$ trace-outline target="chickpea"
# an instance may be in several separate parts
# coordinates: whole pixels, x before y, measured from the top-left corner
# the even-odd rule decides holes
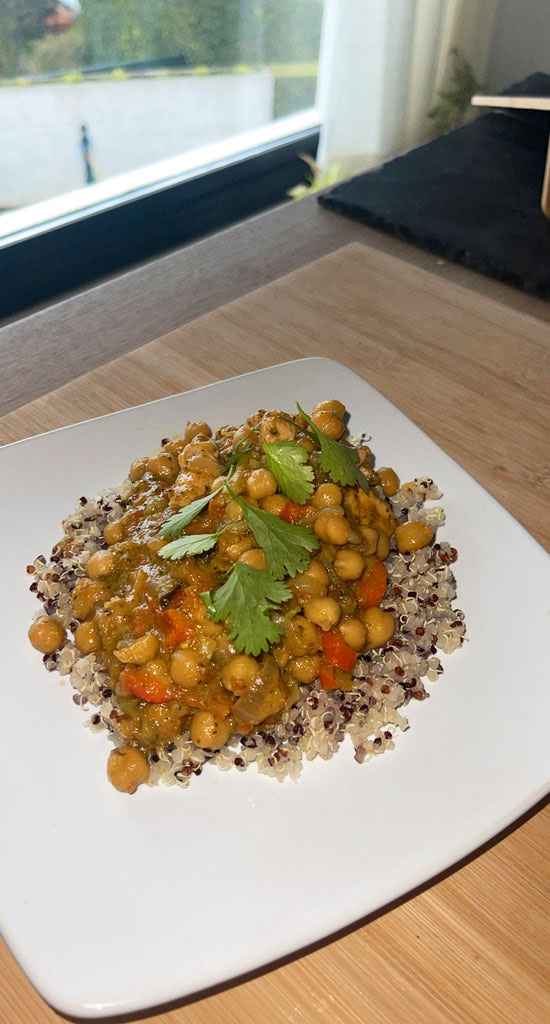
[[[105,588],[100,582],[86,578],[81,578],[78,581],[73,592],[72,601],[72,606],[73,614],[79,619],[84,620],[89,619],[106,596]]]
[[[317,654],[321,646],[321,642],[319,632],[315,625],[302,615],[297,615],[293,620],[288,634],[286,640],[285,645],[291,653],[296,656]]]
[[[84,654],[92,653],[99,650],[101,645],[99,635],[96,627],[93,622],[88,621],[79,624],[75,632],[74,640],[77,647]]]
[[[221,678],[222,684],[224,688],[235,694],[240,695],[251,686],[258,675],[259,669],[258,662],[252,656],[246,655],[238,655],[230,660],[224,667],[222,671]]]
[[[334,413],[341,418],[344,416],[346,409],[342,402],[335,400],[326,400],[316,404],[312,411],[312,419],[314,413],[325,411]]]
[[[363,558],[359,552],[348,548],[340,550],[336,554],[334,562],[334,567],[339,576],[344,580],[357,580],[362,574],[364,566],[364,562]]]
[[[110,545],[120,542],[124,535],[124,528],[122,523],[119,519],[115,521],[107,523],[103,532],[103,536],[106,543]]]
[[[233,534],[226,533],[220,540],[224,540],[224,536],[228,538],[225,544],[218,542],[218,547],[230,560],[234,562],[238,561],[243,553],[249,551],[255,547],[255,540],[251,534],[240,536]]]
[[[202,421],[200,422],[189,422],[188,420],[184,436],[185,440],[188,442],[199,435],[203,435],[207,438],[212,437],[212,432],[208,424]]]
[[[59,649],[65,639],[66,633],[65,629],[56,618],[45,615],[38,618],[32,623],[28,631],[28,636],[32,646],[43,654],[50,654]]]
[[[297,681],[302,684],[308,684],[312,683],[318,674],[320,663],[320,656],[304,656],[292,659],[288,663],[288,670]]]
[[[132,483],[136,482],[141,479],[146,471],[148,458],[140,458],[131,463],[129,474],[129,478]]]
[[[383,646],[390,640],[393,635],[395,627],[395,623],[392,615],[388,612],[383,611],[378,607],[371,607],[360,613],[362,621],[367,627],[367,649],[371,650],[377,647]]]
[[[158,651],[159,643],[154,633],[148,632],[134,641],[133,643],[117,648],[114,652],[115,657],[124,664],[145,664],[155,657]]]
[[[299,444],[305,449],[309,455],[315,448],[315,443],[309,436],[302,435],[297,439]]]
[[[313,525],[314,531],[321,540],[329,544],[339,545],[343,545],[347,543],[349,536],[349,524],[343,515],[325,513],[317,518]]]
[[[147,543],[147,547],[151,554],[156,555],[168,542],[167,540],[161,537],[155,537],[150,539]]]
[[[239,442],[253,439],[252,438],[252,427],[247,423],[235,430],[231,439],[233,446],[236,446]]]
[[[140,784],[147,782],[149,775],[149,766],[146,758],[139,750],[131,746],[122,746],[114,749],[109,756],[107,767],[107,772],[109,780],[114,787],[121,792],[133,794]]]
[[[382,561],[388,557],[390,550],[390,539],[386,533],[380,533],[378,538],[376,550],[376,556]]]
[[[379,536],[378,532],[374,527],[366,526],[362,524],[360,530],[363,540],[364,551],[366,555],[371,555],[376,553],[378,544]]]
[[[260,438],[267,443],[271,443],[281,440],[294,440],[296,433],[296,429],[294,424],[283,418],[280,413],[274,411],[264,413],[260,423]]]
[[[86,571],[89,578],[93,579],[107,575],[114,570],[116,559],[114,553],[110,550],[98,550],[91,555],[86,565]]]
[[[344,641],[352,648],[357,651],[361,650],[365,645],[367,641],[367,627],[360,619],[353,617],[346,617],[340,623],[338,627]]]
[[[344,429],[344,425],[341,417],[335,412],[322,410],[313,413],[311,418],[317,428],[326,436],[335,440],[339,439],[343,433]]]
[[[254,569],[265,571],[267,564],[265,552],[260,548],[255,548],[244,552],[238,559],[238,561]]]
[[[303,574],[310,577],[320,584],[328,587],[329,580],[329,576],[323,564],[317,558],[312,558],[309,565]]]
[[[163,450],[177,457],[184,448],[187,443],[184,438],[178,437],[174,437],[165,444],[163,446]]]
[[[311,501],[314,507],[321,509],[342,504],[342,491],[340,487],[333,483],[323,483],[316,488]]]
[[[322,564],[317,560],[313,560],[306,570],[288,581],[288,585],[300,603],[304,603],[314,597],[321,597],[325,595],[327,591],[329,580],[328,574]]]
[[[225,506],[225,517],[231,521],[238,521],[244,519],[244,513],[239,503],[235,499],[230,499]]]
[[[433,537],[433,530],[427,525],[418,521],[412,521],[398,525],[395,530],[395,537],[398,549],[402,553],[413,552],[429,544]]]
[[[189,458],[187,462],[187,467],[190,472],[202,474],[209,479],[209,483],[218,477],[220,470],[220,465],[215,457],[207,455],[196,455]]]
[[[399,478],[393,469],[389,467],[381,467],[377,472],[379,483],[385,495],[391,497],[395,495],[399,489]]]
[[[224,746],[230,734],[230,726],[228,721],[218,718],[210,712],[206,711],[197,711],[193,717],[190,730],[192,742],[198,747],[217,750]]]
[[[216,450],[213,441],[195,440],[186,444],[183,450],[178,456],[178,462],[181,468],[185,469],[186,466],[192,458],[202,456],[215,457]]]
[[[279,669],[283,670],[288,664],[290,657],[289,651],[283,645],[277,645],[271,648],[271,653]]]
[[[181,471],[175,481],[175,487],[170,500],[170,507],[175,508],[181,508],[185,507],[198,497],[202,497],[206,492],[210,484],[210,479],[207,475],[186,471]]]
[[[335,599],[327,597],[314,598],[307,602],[304,609],[304,614],[309,621],[319,626],[323,631],[327,631],[337,624],[340,618],[341,612],[340,606]]]
[[[177,461],[174,456],[167,452],[162,452],[150,457],[147,462],[147,470],[155,479],[162,480],[171,480],[177,475],[178,467]]]
[[[199,656],[196,652],[189,648],[182,648],[175,651],[171,658],[169,669],[170,676],[174,682],[185,687],[193,687],[197,685],[200,680],[202,673],[202,668]]]
[[[262,510],[278,517],[287,503],[288,499],[284,496],[280,494],[272,494],[263,499],[261,503]]]
[[[274,494],[277,490],[277,483],[273,474],[268,470],[264,468],[260,468],[251,472],[246,483],[247,490],[249,495],[256,500],[260,500]]]

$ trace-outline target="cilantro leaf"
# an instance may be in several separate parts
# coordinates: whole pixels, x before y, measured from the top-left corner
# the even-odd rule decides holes
[[[332,481],[337,484],[351,486],[358,484],[365,492],[369,492],[369,482],[359,468],[359,454],[355,449],[329,438],[318,429],[312,420],[303,410],[298,403],[296,403],[301,416],[305,419],[312,429],[321,449],[319,461],[321,467],[329,476]]]
[[[196,555],[211,549],[215,545],[223,530],[212,533],[196,534],[185,535],[163,546],[158,553],[160,557],[174,561],[179,559],[187,555]]]
[[[242,563],[236,563],[224,585],[217,590],[212,597],[211,592],[203,592],[201,596],[207,608],[209,616],[217,622],[227,619],[228,635],[234,642],[236,649],[247,654],[257,655],[262,651],[268,651],[270,643],[276,643],[280,636],[280,631],[268,614],[281,603],[292,598],[292,593],[284,583],[274,580],[266,571],[254,569]]]
[[[181,534],[183,529],[207,506],[211,499],[221,491],[224,485],[222,485],[215,490],[201,498],[197,499],[169,518],[163,525],[159,532],[162,539],[173,540]]]
[[[287,524],[277,516],[267,513],[247,504],[235,495],[235,498],[243,510],[244,517],[257,543],[265,551],[268,573],[275,579],[281,579],[286,575],[293,576],[307,568],[310,560],[310,553],[319,547],[319,542],[314,532],[308,527]]]
[[[266,465],[275,478],[280,489],[292,501],[299,504],[305,504],[313,492],[313,468],[307,464],[307,452],[301,444],[288,440],[282,440],[270,444],[264,443],[264,449]]]

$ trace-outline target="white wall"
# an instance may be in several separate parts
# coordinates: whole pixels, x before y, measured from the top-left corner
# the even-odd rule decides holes
[[[496,15],[485,85],[489,92],[497,92],[537,71],[550,74],[550,0],[500,0]]]
[[[14,87],[0,87],[0,209],[27,205],[79,187],[85,183],[83,157],[80,147],[81,125],[86,124],[91,144],[93,162],[100,180],[269,123],[273,116],[273,77],[269,71],[248,74],[130,78],[122,81],[102,80],[70,84],[48,83]]]

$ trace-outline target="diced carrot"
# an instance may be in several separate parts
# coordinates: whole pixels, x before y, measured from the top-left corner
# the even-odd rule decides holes
[[[289,524],[294,525],[304,519],[309,517],[314,511],[312,505],[300,505],[289,500],[280,512],[279,517]]]
[[[175,687],[170,686],[168,682],[149,676],[144,672],[128,666],[124,668],[120,674],[119,680],[126,691],[141,700],[153,703],[163,703],[177,698],[179,694]]]
[[[150,609],[139,606],[132,611],[132,635],[138,638],[142,636],[150,630],[153,620],[153,615]]]
[[[156,627],[164,633],[165,642],[168,647],[174,647],[187,640],[196,633],[198,624],[193,615],[193,611],[198,611],[197,600],[200,601],[200,595],[196,587],[178,587],[172,596],[169,605],[166,609],[162,609],[156,600],[146,593],[145,599],[154,616]]]
[[[387,573],[383,561],[374,557],[367,564],[367,568],[364,574],[358,581],[355,587],[356,598],[360,608],[365,609],[378,606],[382,600],[386,591],[387,585]]]
[[[347,672],[351,672],[355,665],[357,658],[357,653],[349,646],[344,641],[336,629],[322,633],[322,642],[324,653],[329,663],[334,666]]]
[[[321,663],[319,670],[319,678],[322,689],[327,690],[340,688],[330,665]]]
[[[177,609],[169,608],[162,614],[168,619],[170,626],[166,633],[165,638],[166,645],[170,647],[174,647],[190,638],[196,631],[196,624],[187,616]]]

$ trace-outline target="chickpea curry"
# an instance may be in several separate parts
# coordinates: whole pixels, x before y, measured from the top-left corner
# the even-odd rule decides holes
[[[300,686],[351,691],[357,658],[387,644],[395,631],[394,616],[379,607],[387,589],[386,561],[393,538],[399,552],[412,552],[429,544],[434,532],[423,522],[397,523],[388,498],[397,493],[400,483],[392,468],[372,469],[370,448],[351,446],[344,427],[345,407],[339,400],[321,401],[310,413],[257,412],[238,428],[227,426],[213,432],[205,422],[188,423],[183,436],[165,440],[157,453],[132,462],[123,513],[104,527],[102,544],[91,554],[70,596],[75,646],[81,654],[99,656],[117,696],[117,731],[122,743],[109,755],[108,777],[118,790],[132,792],[149,777],[149,755],[187,732],[197,748],[217,751],[233,736],[245,736],[262,723],[273,722],[300,698]],[[46,656],[63,645],[66,630],[55,616],[40,616],[29,629],[30,642]]]

